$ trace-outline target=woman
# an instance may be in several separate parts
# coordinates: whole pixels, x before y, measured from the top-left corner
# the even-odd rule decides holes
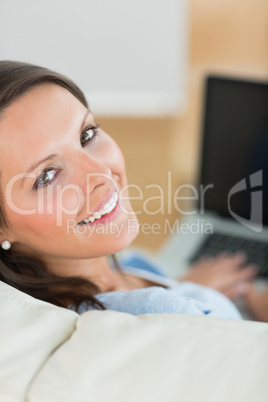
[[[189,282],[178,283],[169,279],[160,271],[143,260],[136,258],[134,269],[127,268],[134,260],[126,261],[122,271],[115,269],[117,264],[115,259],[109,262],[108,257],[128,246],[138,234],[138,222],[127,197],[127,182],[123,157],[117,144],[101,129],[97,126],[83,94],[77,86],[67,78],[44,68],[22,63],[2,61],[0,65],[0,87],[1,207],[0,211],[1,249],[0,279],[33,296],[60,306],[74,308],[81,312],[91,308],[105,308],[137,314],[160,312],[204,314],[230,318],[240,318],[238,311],[227,298],[216,291],[200,286],[205,285],[213,287],[231,298],[244,294],[256,271],[254,266],[244,266],[244,256],[225,256],[200,262],[183,281],[201,282],[199,286]]]

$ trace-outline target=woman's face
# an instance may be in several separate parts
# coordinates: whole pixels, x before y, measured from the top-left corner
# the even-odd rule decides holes
[[[14,102],[7,108],[0,122],[0,144],[1,156],[0,160],[1,184],[4,211],[10,228],[2,237],[14,242],[12,247],[37,255],[53,258],[92,258],[112,254],[124,248],[136,237],[138,230],[138,224],[127,197],[127,191],[121,192],[127,184],[123,157],[117,144],[103,131],[96,127],[92,114],[67,90],[54,84],[43,84],[36,87]]]

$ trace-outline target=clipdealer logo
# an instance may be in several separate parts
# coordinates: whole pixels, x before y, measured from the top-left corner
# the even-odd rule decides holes
[[[240,181],[233,186],[229,192],[228,197],[228,209],[233,218],[243,225],[256,232],[261,232],[263,227],[263,192],[262,188],[263,184],[263,174],[262,169],[249,176],[249,188],[247,185],[245,178]],[[248,190],[250,188],[250,218],[246,219],[232,211],[231,204],[231,200],[232,196],[242,191]]]

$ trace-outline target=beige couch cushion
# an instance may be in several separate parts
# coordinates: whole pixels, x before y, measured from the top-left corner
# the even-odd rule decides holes
[[[30,384],[34,379],[36,374],[46,360],[56,348],[64,342],[72,333],[74,329],[77,317],[76,313],[39,301],[9,286],[4,283],[0,282],[0,402],[12,402],[25,401],[24,397]]]
[[[36,379],[29,393],[29,402],[83,402],[87,401],[102,402],[112,401],[119,402],[136,402],[140,401],[151,402],[175,401],[192,402],[204,401],[209,402],[254,402],[268,402],[268,324],[215,319],[207,317],[180,315],[146,315],[137,317],[122,313],[108,311],[104,312],[95,311],[83,314],[78,320],[76,331],[49,359]]]
[[[126,314],[108,311],[94,311],[86,313],[79,317],[76,313],[50,305],[32,298],[4,284],[0,284],[0,402],[84,402],[88,401],[101,402],[113,401],[120,402],[133,401],[158,402],[163,401],[250,402],[254,401],[263,402],[268,400],[267,374],[268,370],[268,324],[245,321],[238,322],[197,316],[177,315],[147,315],[137,317]]]

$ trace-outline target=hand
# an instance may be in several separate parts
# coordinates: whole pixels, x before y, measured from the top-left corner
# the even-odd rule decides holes
[[[188,281],[193,282],[216,289],[232,300],[233,300],[244,295],[248,292],[252,280],[258,272],[257,266],[252,264],[246,264],[246,255],[239,253],[232,255],[227,253],[223,253],[217,257],[205,257],[198,261],[189,268],[189,272],[181,278],[178,278],[179,281]]]
[[[263,292],[257,292],[252,285],[246,294],[244,299],[247,307],[248,309],[257,320],[265,322],[268,322],[268,286],[267,289]]]

